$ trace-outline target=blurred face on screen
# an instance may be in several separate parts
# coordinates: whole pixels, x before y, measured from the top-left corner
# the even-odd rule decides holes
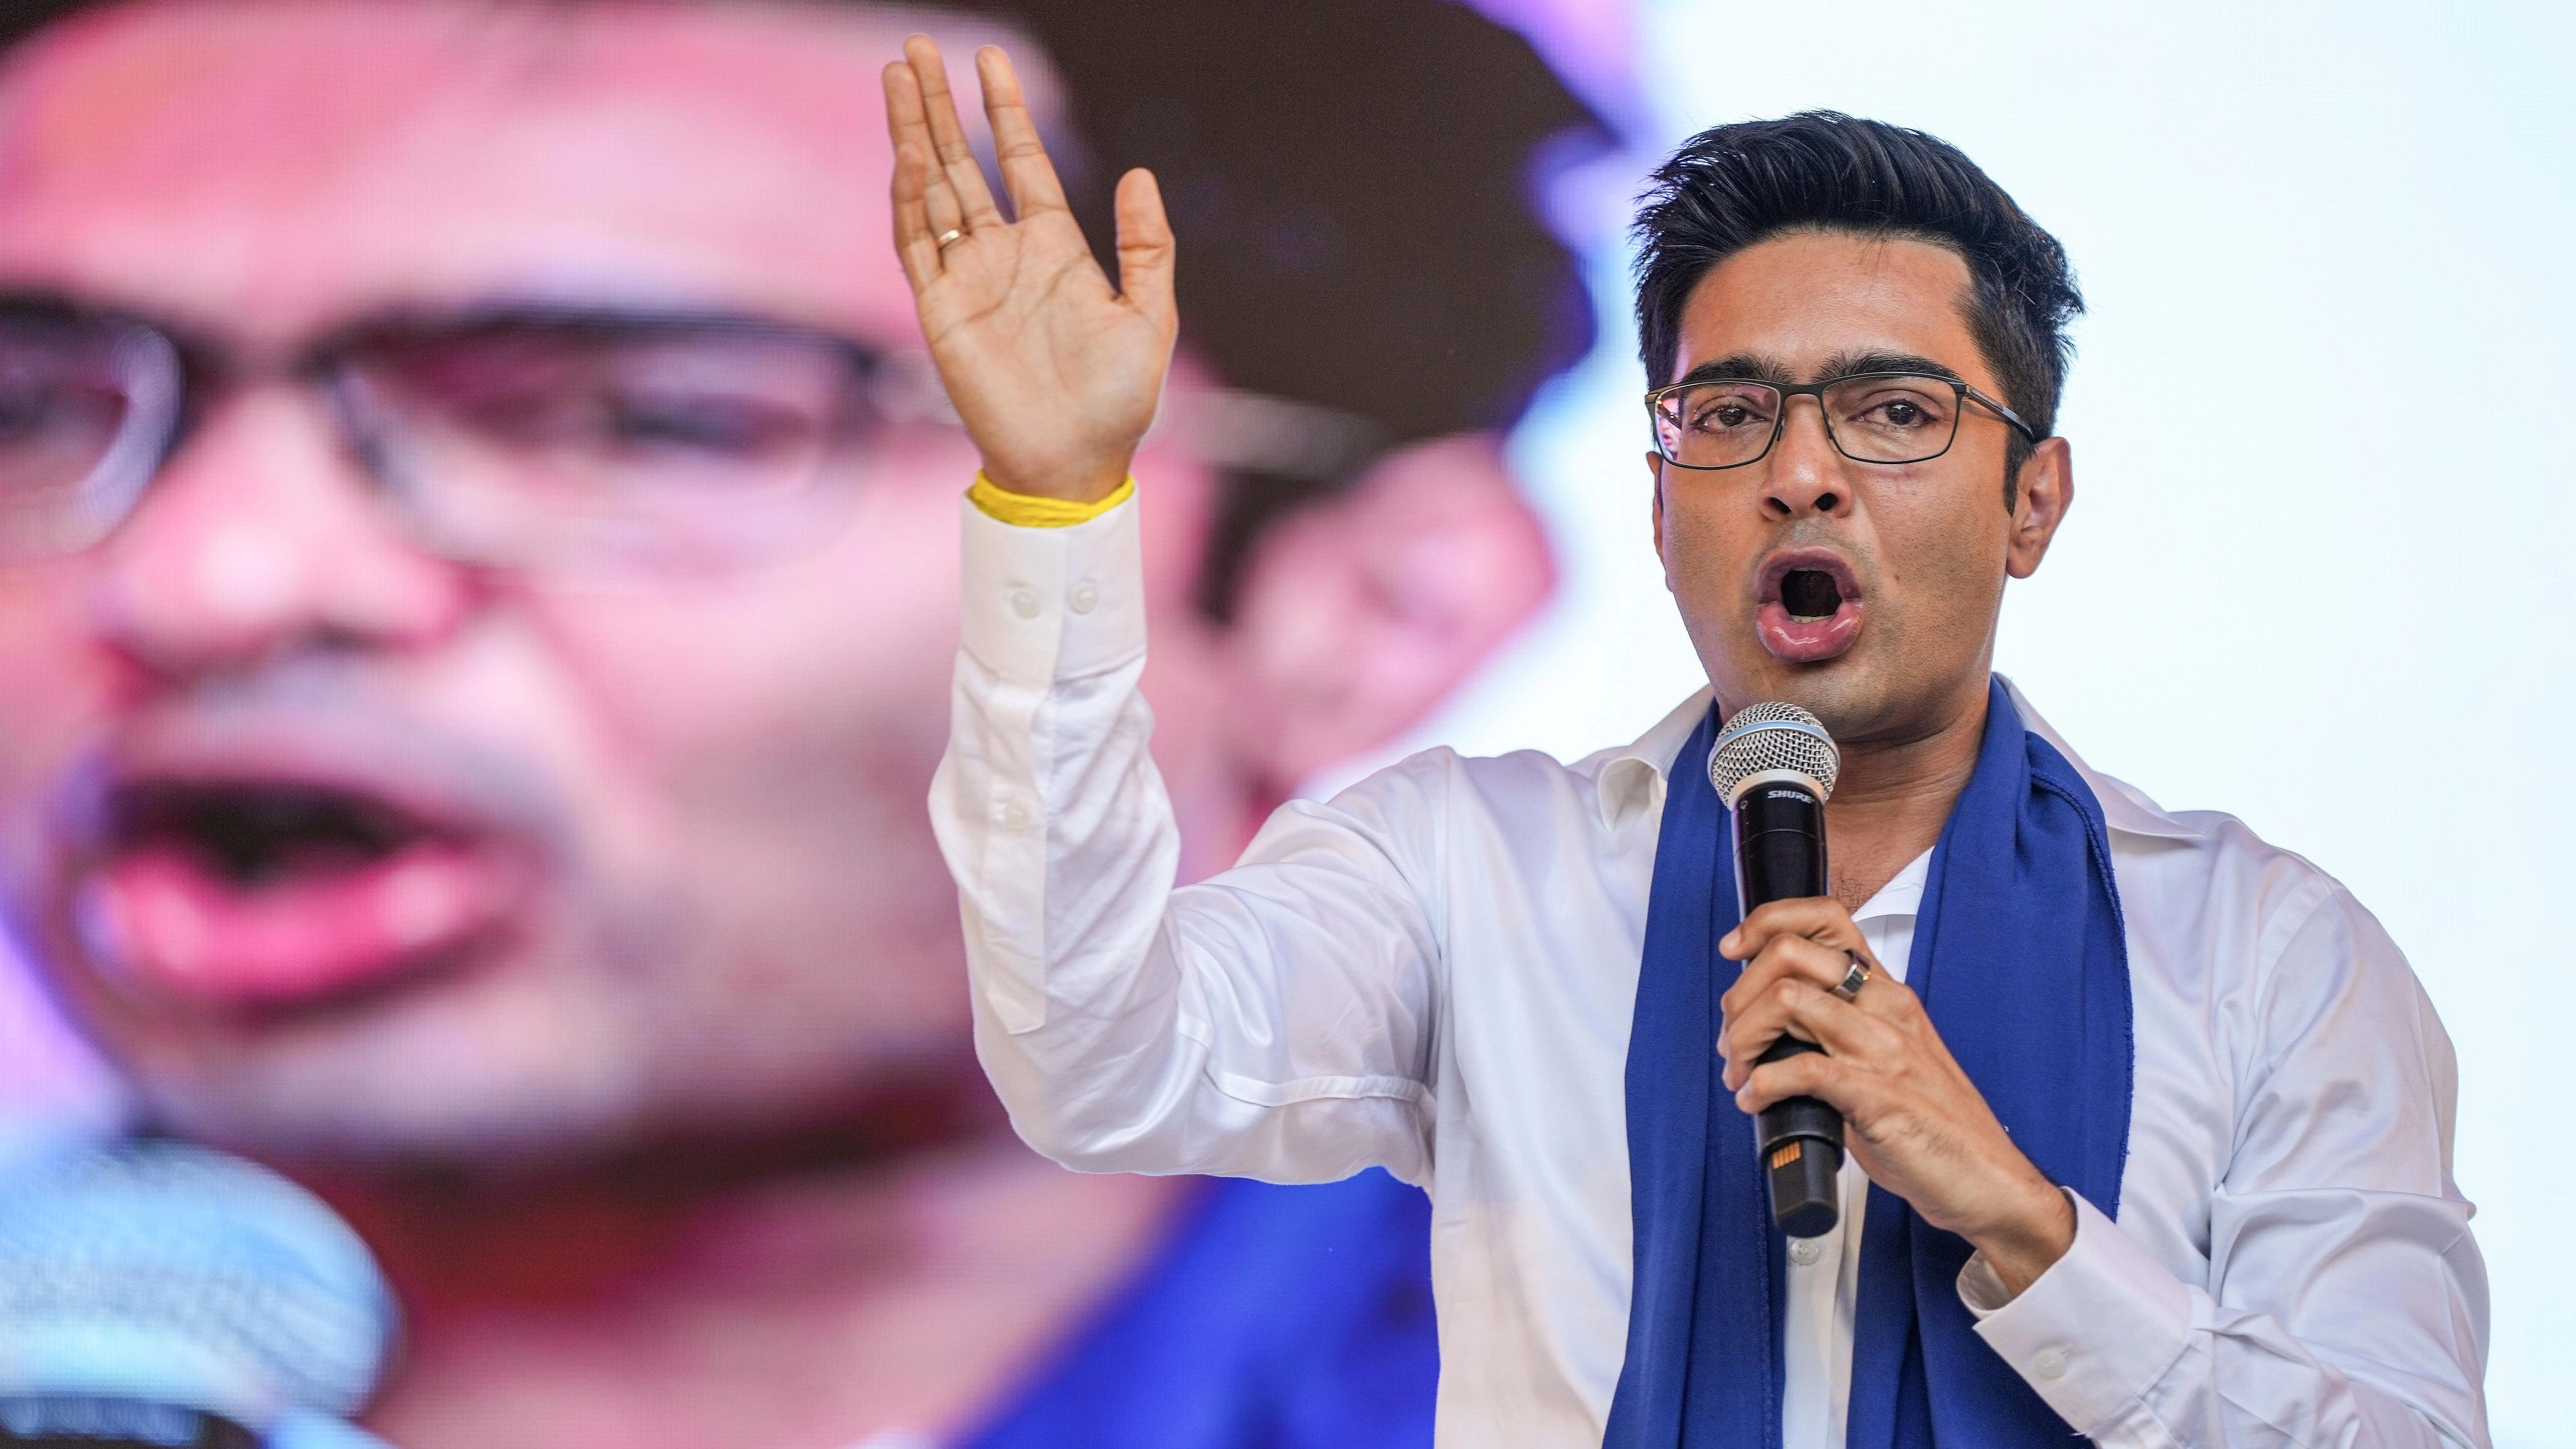
[[[975,1091],[953,899],[922,804],[947,729],[959,499],[976,457],[924,386],[911,300],[890,254],[877,70],[923,17],[850,6],[145,1],[81,17],[16,55],[0,103],[0,441],[23,476],[74,475],[155,407],[181,419],[166,458],[125,458],[132,508],[73,492],[16,522],[0,572],[0,856],[10,908],[72,1007],[173,1127],[261,1151],[448,1157],[573,1151],[739,1123],[790,1129],[929,1090]],[[1297,519],[1255,557],[1231,628],[1192,613],[1211,477],[1168,449],[1145,459],[1159,749],[1203,861],[1228,855],[1283,784],[1417,716],[1536,602],[1545,556],[1486,439],[1455,438],[1397,455],[1343,504]],[[1374,576],[1444,537],[1446,569],[1410,569],[1393,603]]]

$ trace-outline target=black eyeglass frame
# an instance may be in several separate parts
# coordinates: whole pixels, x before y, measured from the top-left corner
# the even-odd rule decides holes
[[[1842,444],[1823,401],[1824,392],[1850,383],[1877,378],[1913,378],[1948,385],[1959,402],[1974,401],[1989,409],[2035,445],[2046,437],[2018,416],[2010,407],[1962,380],[1913,370],[1891,370],[1856,373],[1808,384],[1784,385],[1757,378],[1704,378],[1688,379],[1648,391],[1643,398],[1650,417],[1650,436],[1656,456],[1664,463],[1693,471],[1722,471],[1748,466],[1766,459],[1785,430],[1789,415],[1789,400],[1806,395],[1818,400],[1820,420],[1837,453],[1849,460],[1883,466],[1908,466],[1941,458],[1954,446],[1959,429],[1956,415],[1947,439],[1939,450],[1916,458],[1894,460],[1867,458],[1852,454]],[[1770,434],[1759,451],[1738,463],[1690,465],[1672,457],[1665,449],[1656,425],[1658,404],[1667,397],[1698,388],[1723,385],[1758,386],[1770,389],[1781,400]]]

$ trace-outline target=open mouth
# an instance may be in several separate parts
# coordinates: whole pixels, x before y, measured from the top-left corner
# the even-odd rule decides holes
[[[1831,618],[1840,608],[1843,598],[1839,583],[1828,573],[1813,569],[1793,569],[1784,576],[1781,589],[1782,604],[1791,618],[1802,623],[1812,623]]]
[[[169,993],[234,1004],[276,1004],[346,991],[451,956],[501,925],[528,875],[514,853],[489,829],[436,817],[359,786],[287,779],[154,777],[122,781],[107,793],[102,848],[80,886],[75,913],[91,954],[123,978]]]
[[[1762,643],[1774,656],[1793,663],[1814,663],[1838,657],[1856,642],[1863,623],[1863,606],[1857,574],[1841,555],[1826,549],[1800,549],[1775,555],[1766,561],[1760,573],[1755,626]]]

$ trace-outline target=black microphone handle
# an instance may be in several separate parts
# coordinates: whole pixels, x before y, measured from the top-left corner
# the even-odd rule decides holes
[[[1828,894],[1824,801],[1821,792],[1803,777],[1777,777],[1746,784],[1733,805],[1738,896],[1744,914],[1772,901]],[[1756,1118],[1758,1148],[1769,1183],[1775,1221],[1786,1237],[1815,1237],[1831,1230],[1839,1219],[1839,1175],[1843,1154],[1843,1122],[1838,1112],[1820,1099],[1802,1096],[1785,1099],[1759,1112]],[[1785,1034],[1758,1059],[1766,1065],[1821,1047]]]

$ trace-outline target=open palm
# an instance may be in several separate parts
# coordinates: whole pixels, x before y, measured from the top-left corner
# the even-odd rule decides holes
[[[964,135],[938,49],[927,37],[915,35],[883,76],[896,163],[892,187],[894,242],[916,298],[922,328],[940,375],[995,484],[1013,492],[1090,502],[1122,483],[1156,406],[1175,338],[1174,243],[1153,176],[1139,169],[1122,177],[1115,195],[1121,284],[1112,289],[1069,210],[1007,57],[993,46],[977,52],[977,71],[1014,217],[1003,217]]]

